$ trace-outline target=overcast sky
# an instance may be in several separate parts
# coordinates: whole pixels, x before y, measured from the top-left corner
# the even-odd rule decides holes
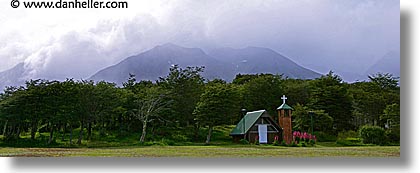
[[[302,65],[322,73],[332,70],[351,71],[363,71],[389,51],[400,51],[400,8],[398,0],[240,0],[128,0],[129,9],[38,9],[10,8],[10,0],[0,0],[0,71],[8,69],[20,62],[25,62],[29,77],[66,78],[64,77],[87,78],[102,68],[116,63],[128,56],[136,54],[160,44],[169,42],[188,47],[200,47],[207,50],[219,47],[243,48],[249,46],[259,46],[273,49]]]

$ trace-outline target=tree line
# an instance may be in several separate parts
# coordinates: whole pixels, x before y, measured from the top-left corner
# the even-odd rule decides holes
[[[47,142],[52,144],[58,137],[71,143],[81,144],[83,140],[91,140],[94,135],[105,136],[114,134],[123,136],[129,134],[137,134],[140,144],[148,140],[167,139],[210,142],[214,127],[222,125],[235,125],[243,116],[240,110],[244,108],[250,111],[265,109],[276,119],[276,109],[283,101],[279,98],[283,95],[288,95],[287,103],[295,108],[293,116],[294,130],[309,131],[311,121],[308,112],[314,112],[314,130],[334,135],[346,130],[356,130],[366,124],[377,125],[388,129],[399,135],[399,90],[398,79],[389,74],[378,73],[369,77],[369,81],[350,83],[343,82],[341,78],[332,72],[314,80],[291,79],[281,75],[265,74],[238,74],[231,83],[220,79],[206,80],[201,75],[205,67],[188,67],[184,69],[176,65],[171,67],[168,75],[160,78],[156,81],[137,81],[134,75],[130,75],[129,79],[120,87],[113,83],[68,79],[64,81],[52,81],[39,79],[27,81],[25,86],[17,86],[7,87],[0,96],[0,122],[1,132],[5,141],[18,140],[22,134],[28,134],[32,140],[36,140],[38,132],[49,132]],[[208,133],[204,136],[199,134],[204,128]]]

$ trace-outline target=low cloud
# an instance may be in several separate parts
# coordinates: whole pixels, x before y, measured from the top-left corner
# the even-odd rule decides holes
[[[198,47],[209,49],[225,46],[239,48],[249,46],[258,46],[271,48],[289,57],[300,64],[323,73],[329,69],[352,70],[361,71],[365,69],[382,55],[391,50],[399,51],[399,2],[384,0],[371,1],[303,0],[270,0],[264,1],[254,0],[228,1],[224,0],[202,1],[188,0],[182,1],[158,1],[147,11],[136,12],[136,7],[147,7],[147,1],[129,1],[129,11],[118,17],[108,17],[112,10],[103,11],[95,17],[79,15],[75,17],[63,16],[61,20],[24,24],[35,18],[24,18],[31,16],[32,11],[26,11],[14,18],[8,19],[9,15],[16,13],[1,6],[0,10],[8,10],[6,15],[0,16],[0,22],[4,23],[6,27],[0,29],[0,57],[3,61],[0,66],[0,71],[5,70],[20,62],[25,62],[26,76],[32,78],[64,79],[70,77],[79,79],[89,77],[102,68],[112,65],[129,56],[134,55],[158,45],[170,42],[189,47]],[[135,2],[143,3],[138,6]],[[367,62],[362,65],[360,61]]]

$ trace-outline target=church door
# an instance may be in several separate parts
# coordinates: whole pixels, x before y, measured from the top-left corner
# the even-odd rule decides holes
[[[258,125],[259,141],[259,143],[268,143],[267,136],[267,125],[265,124],[260,124],[262,125]]]

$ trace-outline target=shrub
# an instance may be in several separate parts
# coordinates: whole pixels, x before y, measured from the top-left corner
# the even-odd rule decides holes
[[[299,146],[295,143],[291,143],[291,144],[286,145],[289,147],[297,147]]]
[[[347,131],[340,132],[338,133],[338,137],[336,138],[340,139],[355,138],[356,138],[360,135],[356,132],[351,130]]]
[[[171,136],[171,140],[172,139],[177,142],[185,142],[190,141],[188,137],[186,135],[178,134],[174,134]]]
[[[310,140],[310,145],[313,146],[315,145],[316,141],[314,140]]]
[[[161,146],[165,146],[168,145],[172,146],[176,144],[175,141],[168,139],[162,138],[161,142]]]
[[[277,140],[273,140],[275,141],[271,144],[274,146],[279,146],[280,144]]]
[[[138,144],[141,146],[162,146],[175,145],[175,142],[172,140],[163,138],[159,141],[148,141]]]
[[[280,144],[278,140],[278,136],[275,136],[274,139],[273,145],[275,146],[279,146]]]
[[[337,139],[337,137],[333,135],[320,131],[321,132],[314,132],[314,135],[316,135],[317,141],[318,142],[335,142]]]
[[[366,144],[374,144],[381,145],[385,143],[386,141],[385,130],[382,128],[378,126],[374,126],[364,125],[366,126],[362,126],[359,130],[360,137],[363,139],[363,143]]]
[[[338,139],[336,142],[337,145],[344,146],[363,146],[363,145],[360,140],[355,139],[357,138],[353,138],[355,140],[352,140],[352,138],[348,138],[346,139]]]
[[[316,143],[317,137],[316,139],[316,135],[313,135],[306,132],[302,132],[296,131],[294,132],[293,133],[293,141],[291,142],[298,144],[302,142],[303,143],[305,143],[301,145],[305,147],[308,146],[312,146]]]
[[[250,144],[248,143],[250,142],[245,139],[241,139],[240,142],[242,144]]]
[[[400,135],[399,131],[394,131],[388,130],[385,132],[386,138],[387,136],[388,141],[394,144],[399,144],[400,142]]]
[[[286,140],[282,140],[281,144],[279,145],[283,146],[287,146],[286,142],[284,141]]]

